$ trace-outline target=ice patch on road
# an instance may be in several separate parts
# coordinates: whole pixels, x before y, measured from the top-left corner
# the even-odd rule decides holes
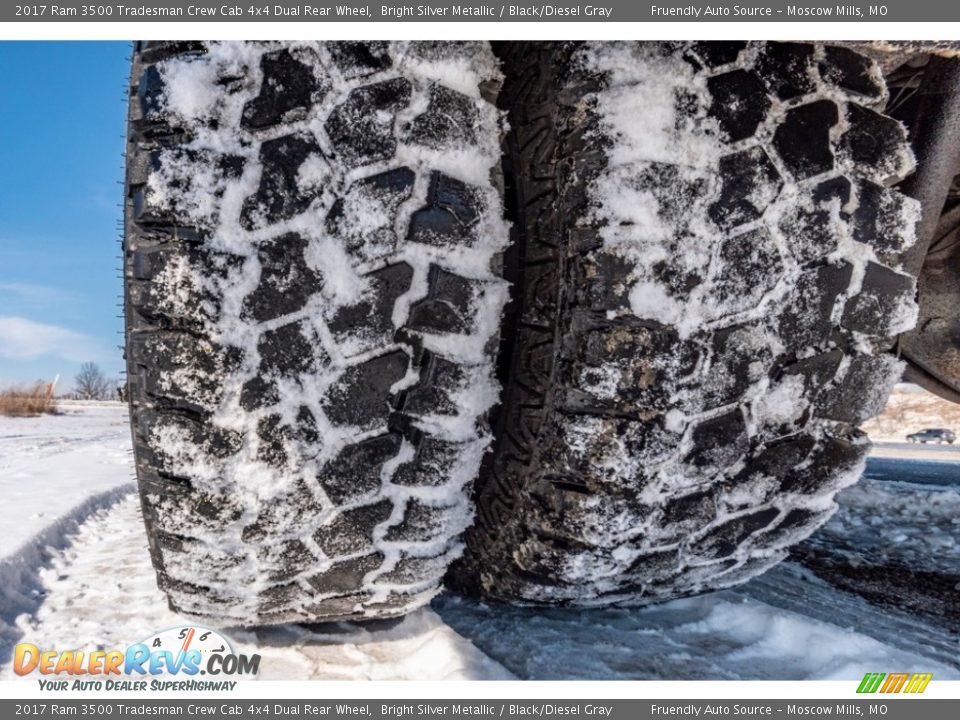
[[[839,498],[840,509],[812,540],[814,547],[828,548],[842,555],[852,567],[868,564],[895,565],[956,575],[960,566],[960,492],[952,489],[864,478],[859,483],[844,490]]]
[[[538,680],[651,679],[692,680],[801,680],[858,680],[872,667],[936,667],[932,670],[939,679],[960,678],[960,671],[890,646],[858,632],[781,609],[743,596],[740,592],[728,591],[637,609],[574,610],[488,606],[446,596],[433,603],[444,620],[519,677]]]
[[[960,678],[960,645],[955,634],[945,631],[943,627],[920,620],[915,614],[887,606],[879,607],[857,595],[837,588],[797,563],[788,561],[781,564],[737,589],[736,593],[762,603],[874,638],[879,642],[924,658],[924,664],[933,661],[953,669],[943,679]]]

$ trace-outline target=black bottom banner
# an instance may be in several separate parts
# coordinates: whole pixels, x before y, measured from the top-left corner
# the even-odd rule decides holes
[[[553,701],[533,700],[387,700],[367,701],[345,700],[214,700],[166,699],[132,700],[61,699],[46,701],[0,700],[0,718],[25,717],[106,717],[125,718],[171,716],[242,720],[270,717],[347,719],[352,718],[430,720],[485,720],[489,718],[552,718],[620,720],[658,720],[662,718],[709,718],[747,716],[785,717],[833,716],[856,718],[882,718],[886,720],[956,720],[960,715],[960,700],[913,698],[880,698],[848,700],[572,700]]]

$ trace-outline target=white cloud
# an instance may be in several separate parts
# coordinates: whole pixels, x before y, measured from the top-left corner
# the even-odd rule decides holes
[[[0,295],[12,295],[22,302],[35,306],[52,306],[68,302],[74,302],[75,294],[60,288],[38,284],[18,282],[6,282],[0,281]]]
[[[103,350],[95,340],[86,335],[54,325],[45,324],[14,316],[0,316],[0,357],[19,360],[25,360],[45,355],[54,355],[70,361],[80,362],[99,359],[104,355]]]

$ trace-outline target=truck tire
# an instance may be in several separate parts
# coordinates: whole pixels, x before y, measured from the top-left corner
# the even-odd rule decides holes
[[[889,339],[913,325],[916,315],[914,278],[901,272],[898,254],[914,242],[919,206],[891,186],[914,168],[903,125],[882,114],[887,94],[879,68],[849,48],[802,44],[716,42],[693,44],[623,43],[538,43],[497,45],[507,79],[500,95],[511,129],[505,140],[507,205],[514,217],[515,263],[507,265],[515,290],[505,328],[500,369],[505,394],[495,422],[495,445],[477,483],[477,517],[464,557],[451,569],[451,583],[471,593],[519,603],[582,606],[639,605],[735,585],[769,568],[834,513],[836,492],[859,478],[869,443],[856,426],[880,410],[902,370]]]
[[[501,76],[486,44],[354,42],[282,43],[140,43],[134,49],[127,156],[125,258],[126,352],[134,447],[143,513],[156,574],[173,610],[219,624],[243,625],[395,616],[425,604],[438,590],[447,566],[462,550],[461,534],[472,520],[471,486],[490,437],[487,415],[499,392],[493,373],[499,321],[508,290],[500,275],[500,252],[509,238],[500,200],[501,115],[493,103]]]

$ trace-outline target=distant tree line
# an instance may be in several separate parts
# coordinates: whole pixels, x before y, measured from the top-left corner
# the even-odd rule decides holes
[[[122,380],[108,378],[97,364],[92,362],[85,362],[81,367],[74,380],[73,396],[77,399],[88,400],[114,400],[121,399],[121,390],[125,384]]]

